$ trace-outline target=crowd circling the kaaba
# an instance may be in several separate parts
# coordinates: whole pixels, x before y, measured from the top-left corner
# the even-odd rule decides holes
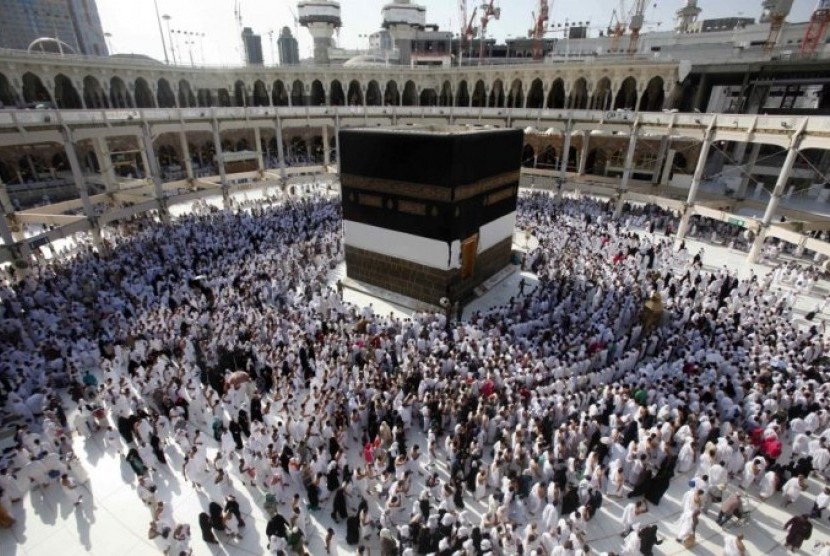
[[[343,257],[338,199],[320,195],[252,201],[226,211],[197,208],[165,225],[149,215],[121,225],[108,234],[106,255],[85,246],[67,257],[38,263],[26,277],[6,269],[0,293],[0,396],[6,417],[18,420],[13,449],[4,454],[0,478],[0,526],[12,527],[29,490],[60,488],[81,513],[96,479],[82,448],[90,438],[129,464],[137,503],[147,506],[148,536],[168,555],[190,554],[196,542],[232,546],[258,526],[268,554],[484,555],[584,556],[605,553],[596,548],[600,521],[613,528],[617,555],[652,554],[663,543],[693,548],[703,522],[718,533],[725,556],[748,555],[747,540],[733,524],[748,519],[749,507],[762,503],[783,507],[791,519],[778,525],[785,548],[803,549],[830,502],[830,394],[826,370],[826,334],[820,318],[797,326],[793,320],[793,298],[812,289],[817,277],[800,264],[781,265],[772,273],[739,277],[735,269],[706,267],[701,257],[650,224],[677,229],[675,215],[632,207],[615,220],[611,202],[534,193],[520,196],[517,228],[530,231],[540,242],[521,262],[530,279],[505,304],[450,320],[440,311],[387,316],[346,302],[328,276]],[[172,508],[171,484],[199,492],[203,513],[183,516]],[[679,483],[684,493],[671,522],[652,517],[668,490]],[[657,293],[664,309],[657,321],[643,321],[643,304]]]

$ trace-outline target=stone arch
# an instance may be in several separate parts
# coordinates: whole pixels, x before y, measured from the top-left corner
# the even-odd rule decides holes
[[[110,102],[112,107],[117,108],[129,108],[133,106],[133,103],[126,85],[123,79],[117,76],[115,76],[110,79]]]
[[[529,108],[543,108],[545,101],[542,79],[537,78],[532,81],[530,88],[528,92],[526,107]]]
[[[272,102],[274,106],[288,106],[288,94],[284,82],[281,80],[277,80],[273,83],[272,98]]]
[[[526,144],[523,148],[522,157],[522,161],[521,163],[523,167],[531,168],[535,167],[535,151],[531,144]]]
[[[467,80],[463,80],[459,83],[456,97],[456,101],[455,105],[459,107],[468,107],[470,104],[470,98]]]
[[[485,107],[487,104],[487,95],[486,88],[485,84],[483,80],[478,80],[475,85],[473,92],[472,99],[472,107]]]
[[[332,80],[330,87],[330,106],[344,106],[346,103],[346,98],[341,82],[338,80]]]
[[[8,79],[4,74],[0,73],[0,107],[5,106],[17,106],[17,95]]]
[[[393,79],[387,82],[385,89],[384,96],[385,105],[392,106],[396,106],[400,105],[400,95],[397,84]]]
[[[197,90],[197,103],[199,107],[210,107],[213,105],[213,101],[211,93],[209,89],[202,88]]]
[[[320,80],[315,79],[311,84],[310,101],[310,106],[324,106],[326,103],[326,94],[324,86]]]
[[[427,88],[423,89],[420,95],[419,102],[420,106],[436,106],[438,103],[438,96],[434,88]]]
[[[360,84],[357,80],[352,80],[349,84],[347,95],[347,100],[349,105],[354,106],[360,106],[364,104],[363,93]]]
[[[500,79],[496,79],[493,84],[490,95],[489,100],[489,107],[504,107],[504,103],[505,99],[503,81]]]
[[[230,93],[227,88],[221,88],[217,90],[217,102],[219,107],[231,107],[232,105]]]
[[[613,108],[615,109],[627,109],[632,110],[636,109],[637,103],[637,84],[636,79],[632,76],[628,76],[622,83],[616,95]]]
[[[150,89],[149,85],[145,79],[141,77],[136,79],[134,86],[134,98],[136,107],[141,108],[150,108],[154,107],[153,94]]]
[[[403,106],[418,106],[418,97],[416,85],[413,81],[410,80],[405,83],[403,94]]]
[[[640,99],[639,106],[639,111],[658,111],[662,110],[665,101],[664,82],[661,77],[655,75],[648,83],[645,91]]]
[[[243,107],[248,105],[247,93],[245,83],[241,80],[237,80],[234,84],[234,102],[235,106],[243,106]]]
[[[179,106],[183,108],[186,107],[197,107],[197,102],[196,97],[190,84],[187,80],[181,79],[179,82]]]
[[[293,82],[292,86],[291,95],[291,100],[292,106],[304,106],[306,103],[306,99],[304,87],[303,83],[298,79]]]
[[[592,108],[596,110],[601,110],[603,111],[611,109],[612,99],[611,80],[607,77],[603,77],[596,84],[592,99]]]
[[[513,80],[508,96],[507,106],[511,108],[523,108],[524,97],[523,86],[521,80],[517,78]]]
[[[79,109],[83,106],[77,90],[71,80],[65,74],[58,74],[55,78],[55,102],[58,108],[65,109]]]
[[[587,83],[586,78],[579,78],[573,83],[570,94],[568,98],[568,108],[580,110],[587,108],[588,96]]]
[[[370,80],[367,87],[366,98],[366,105],[371,106],[378,106],[382,105],[383,98],[380,89],[378,82],[375,80]]]
[[[157,92],[158,108],[174,108],[176,105],[176,99],[172,89],[169,83],[166,79],[163,78],[158,80],[158,90]]]
[[[557,153],[555,149],[552,145],[548,145],[541,149],[538,155],[536,164],[537,168],[552,169],[558,169],[558,164]]]
[[[51,95],[44,85],[40,77],[30,72],[26,72],[22,77],[23,91],[24,102],[28,103],[47,102],[51,101]]]
[[[549,109],[561,109],[565,108],[566,96],[564,82],[561,78],[557,78],[553,82],[547,98],[546,107]]]
[[[268,93],[265,85],[262,80],[255,80],[253,88],[252,101],[252,105],[262,107],[270,105]]]
[[[108,108],[109,106],[108,100],[98,79],[88,74],[83,81],[83,88],[84,100],[87,108]]]
[[[608,157],[606,153],[603,149],[597,148],[589,151],[586,161],[585,170],[587,174],[598,175],[605,175],[605,172],[608,161]]]

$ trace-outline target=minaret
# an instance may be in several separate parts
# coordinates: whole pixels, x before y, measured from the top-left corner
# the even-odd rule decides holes
[[[307,0],[297,3],[299,24],[308,29],[314,41],[314,64],[329,64],[328,50],[332,45],[332,37],[335,30],[341,27],[342,23],[341,18],[340,3],[326,0]]]
[[[692,23],[696,22],[698,17],[702,10],[697,4],[697,0],[687,0],[686,5],[676,11],[674,31],[678,33],[688,33]]]
[[[388,30],[392,39],[394,47],[400,52],[399,60],[402,65],[408,65],[411,60],[411,48],[417,30],[424,30],[426,21],[426,7],[419,5],[413,4],[408,0],[396,0],[382,8],[383,28]]]

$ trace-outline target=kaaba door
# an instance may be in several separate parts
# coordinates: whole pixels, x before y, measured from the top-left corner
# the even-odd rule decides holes
[[[464,240],[461,245],[461,278],[462,280],[471,278],[474,273],[477,254],[479,234],[475,234]]]

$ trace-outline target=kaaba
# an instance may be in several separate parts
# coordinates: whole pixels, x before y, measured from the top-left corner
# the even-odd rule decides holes
[[[442,300],[467,302],[475,288],[510,264],[520,173],[523,131],[511,129],[485,129],[457,126],[413,127],[341,130],[339,136],[342,199],[347,277],[433,305],[440,305]]]

